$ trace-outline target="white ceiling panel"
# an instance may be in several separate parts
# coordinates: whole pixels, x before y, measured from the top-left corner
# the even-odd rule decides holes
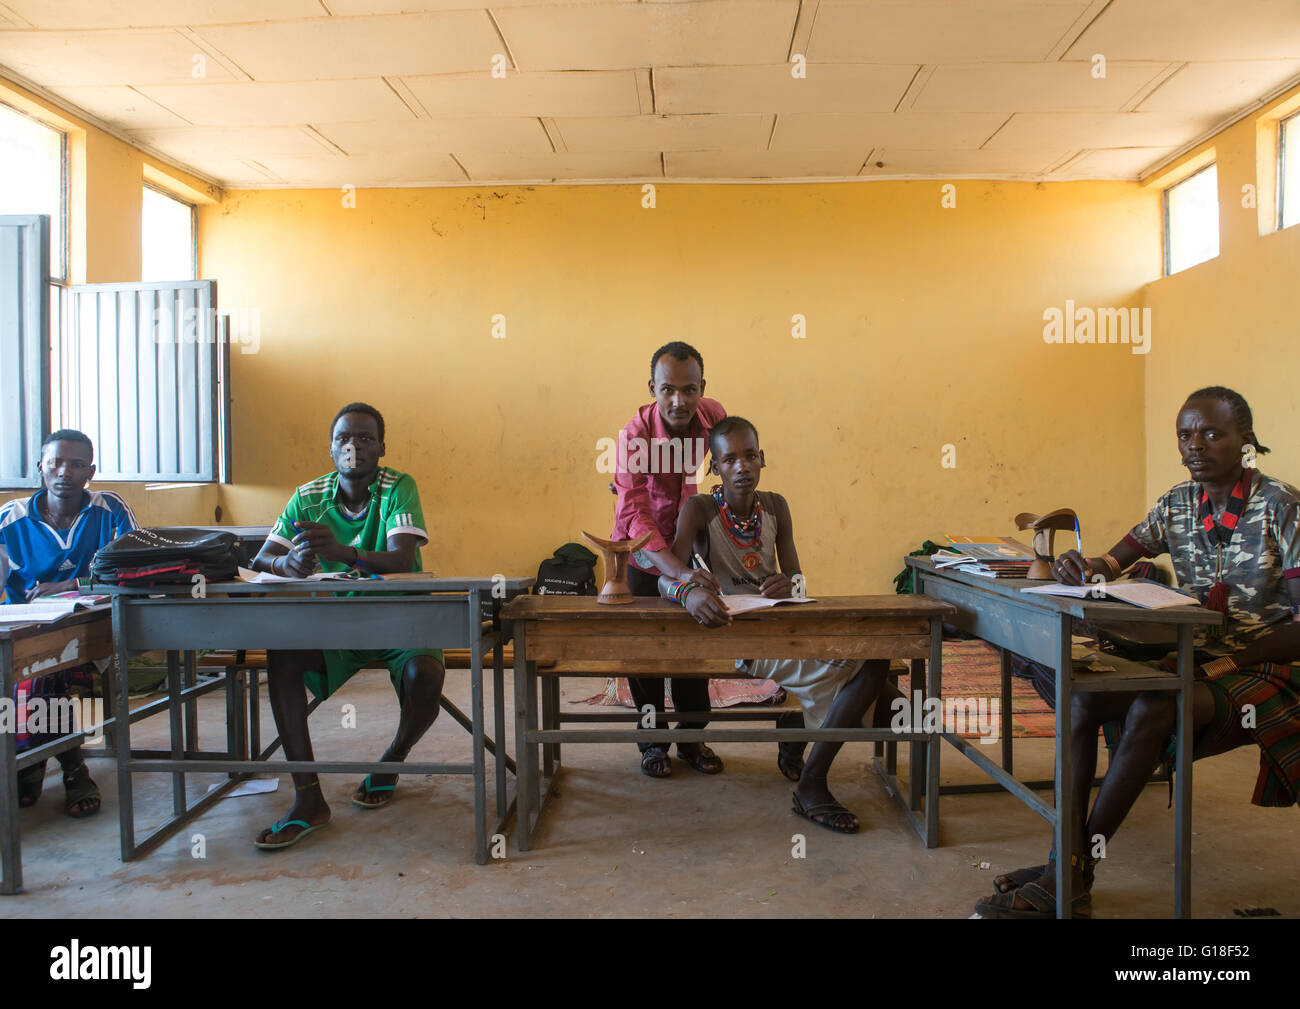
[[[218,24],[320,17],[328,12],[318,0],[4,0],[4,4],[34,27],[40,29],[98,29]]]
[[[323,161],[314,158],[268,157],[262,162],[279,177],[294,180],[294,184],[308,187],[340,189],[347,184],[357,188],[435,183],[465,182],[465,174],[449,154],[436,152],[418,153],[406,152],[399,156],[388,154],[369,154],[353,157],[336,157]]]
[[[209,81],[231,80],[232,76],[215,60],[206,56],[197,64],[194,57],[204,55],[194,43],[174,30],[158,30],[79,32],[0,31],[0,63],[43,86],[110,85],[131,85],[193,81],[196,68],[201,67]]]
[[[1061,174],[1066,177],[1081,178],[1113,179],[1118,178],[1137,179],[1142,171],[1156,164],[1174,151],[1173,147],[1136,147],[1086,151],[1077,159],[1062,167]]]
[[[241,127],[233,128],[188,127],[182,128],[129,131],[130,135],[139,142],[176,158],[200,164],[207,158],[261,159],[278,156],[315,158],[340,156],[328,151],[301,129],[278,127]]]
[[[772,150],[809,150],[861,149],[865,152],[874,147],[883,146],[923,149],[977,149],[1007,120],[1003,114],[911,112],[854,115],[848,114],[788,114],[779,116],[771,146]]]
[[[197,126],[260,126],[293,125],[324,121],[339,122],[400,122],[414,120],[414,114],[380,78],[344,81],[321,81],[286,83],[244,82],[142,87],[140,92]]]
[[[806,78],[793,77],[791,64],[785,63],[765,66],[741,67],[668,67],[654,71],[656,111],[663,114],[771,112],[893,112],[919,68],[915,65],[883,66],[844,64],[809,64]]]
[[[235,62],[256,81],[293,81],[479,71],[490,73],[492,57],[502,51],[500,40],[484,9],[400,16],[347,18],[324,18],[281,23],[197,28],[196,34]]]
[[[758,151],[766,147],[772,117],[755,114],[743,115],[659,116],[571,118],[556,119],[556,125],[568,150],[578,152],[615,151],[649,151],[658,152],[691,150],[728,149]]]
[[[979,150],[961,151],[884,148],[873,151],[869,163],[861,175],[900,176],[911,175],[938,178],[987,175],[993,177],[1010,175],[1039,176],[1074,152],[1064,149],[1029,151],[1001,151]]]
[[[1194,115],[1209,113],[1222,117],[1249,105],[1300,75],[1300,59],[1240,62],[1189,63],[1166,81],[1139,105],[1139,111],[1180,115]]]
[[[992,150],[1041,149],[1046,145],[1071,147],[1075,149],[1147,146],[1174,146],[1197,135],[1213,123],[1211,119],[1169,116],[1143,112],[1125,113],[1017,113],[985,146]]]
[[[806,52],[809,61],[823,62],[898,63],[992,62],[1043,60],[1088,6],[1087,0],[964,0],[958,3],[935,0],[820,0]]]
[[[798,9],[798,0],[707,0],[703,2],[665,3],[613,3],[601,5],[514,7],[493,12],[521,70],[621,69],[656,66],[694,66],[780,63],[786,59]]]
[[[711,178],[1012,177],[1129,179],[1300,76],[1300,0],[539,0],[0,0],[0,65],[97,121],[136,137],[200,173],[238,185],[332,185],[345,170],[359,186],[523,179]],[[807,57],[806,77],[791,76],[790,51]],[[1093,78],[1091,56],[1106,56],[1106,77]],[[490,75],[497,55],[506,58],[506,78]]]
[[[1125,104],[1169,66],[1164,63],[1108,63],[1103,78],[1092,77],[1092,62],[956,64],[936,67],[912,107],[916,110],[978,112],[1056,111],[1120,111]]]
[[[425,111],[432,116],[449,115],[617,116],[636,115],[641,111],[639,91],[649,94],[649,72],[645,70],[512,73],[503,78],[493,78],[486,74],[404,77],[403,81]]]
[[[486,117],[474,118],[446,118],[413,121],[404,124],[364,123],[326,123],[315,126],[318,131],[348,154],[356,156],[371,152],[391,153],[438,151],[457,153],[464,151],[551,152],[553,148],[539,120],[535,118]]]
[[[188,125],[187,121],[132,88],[121,86],[108,87],[73,87],[53,89],[55,94],[82,109],[103,120],[112,122],[121,129],[146,129],[183,126]]]
[[[603,180],[629,178],[656,178],[662,176],[660,157],[657,153],[635,152],[592,153],[560,153],[548,154],[468,153],[456,156],[474,180],[486,181],[525,180],[529,181],[562,180]]]
[[[777,179],[800,178],[840,178],[856,176],[868,152],[864,150],[858,152],[844,151],[686,151],[664,153],[665,175],[678,178],[760,178]]]
[[[1108,60],[1149,59],[1172,61],[1201,61],[1300,58],[1300,4],[1295,0],[1113,0],[1100,17],[1095,20],[1066,54],[1068,59],[1088,59],[1094,53],[1103,53]]]

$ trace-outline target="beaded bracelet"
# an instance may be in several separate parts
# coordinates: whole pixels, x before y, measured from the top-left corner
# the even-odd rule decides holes
[[[690,591],[700,587],[699,583],[693,581],[689,581],[684,583],[678,595],[678,601],[684,609],[686,606],[686,599]]]

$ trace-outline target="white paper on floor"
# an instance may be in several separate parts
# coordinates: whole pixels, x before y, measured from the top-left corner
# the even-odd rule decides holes
[[[279,784],[279,777],[274,778],[254,778],[243,781],[228,792],[223,798],[270,793],[278,790]],[[217,783],[209,787],[208,793],[219,787],[221,783]]]

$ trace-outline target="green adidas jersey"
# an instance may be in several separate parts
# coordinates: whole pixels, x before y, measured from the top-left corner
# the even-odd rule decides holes
[[[310,521],[326,525],[341,544],[363,551],[384,551],[390,536],[403,533],[416,536],[422,544],[429,542],[416,483],[411,476],[382,466],[369,488],[371,502],[363,515],[352,517],[345,513],[338,497],[338,472],[332,472],[298,487],[267,538],[292,549],[292,539],[297,533],[293,522]],[[350,570],[347,564],[322,560],[321,570],[329,572]],[[414,554],[412,571],[422,571],[419,549]]]

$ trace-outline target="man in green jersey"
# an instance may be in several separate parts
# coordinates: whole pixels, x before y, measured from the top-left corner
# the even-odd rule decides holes
[[[374,407],[359,402],[342,407],[332,423],[330,453],[337,470],[297,488],[254,562],[255,569],[291,577],[304,577],[316,571],[380,574],[421,570],[419,547],[428,541],[417,486],[411,476],[378,464],[385,453],[383,418]],[[401,704],[398,730],[380,760],[401,762],[437,717],[445,672],[440,649],[400,650],[301,650],[268,652],[269,696],[287,760],[314,760],[308,728],[305,684],[319,699],[330,696],[364,665],[385,664]],[[330,812],[314,773],[294,773],[295,801],[287,816],[258,835],[254,845],[264,849],[286,848],[330,822]],[[368,810],[390,802],[398,776],[368,775],[353,794],[352,803]]]

